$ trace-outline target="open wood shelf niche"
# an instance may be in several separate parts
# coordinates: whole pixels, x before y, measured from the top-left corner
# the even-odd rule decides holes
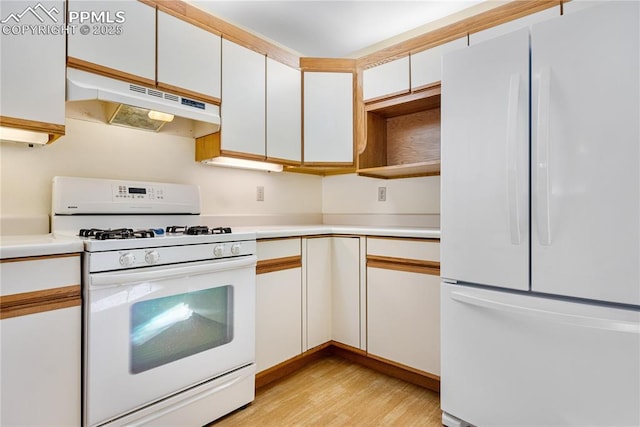
[[[438,84],[417,92],[372,102],[365,105],[366,117],[366,148],[358,157],[358,175],[385,179],[440,175],[440,106],[441,88]]]

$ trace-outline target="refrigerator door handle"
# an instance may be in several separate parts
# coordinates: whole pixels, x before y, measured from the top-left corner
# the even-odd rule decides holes
[[[517,139],[519,102],[520,94],[520,74],[516,73],[511,75],[510,80],[507,116],[506,153],[507,167],[507,195],[509,218],[509,227],[511,244],[516,245],[521,245],[521,239],[518,184],[518,170],[517,151],[518,143]]]
[[[549,147],[550,93],[550,81],[551,73],[549,67],[543,67],[537,76],[539,87],[537,111],[537,138],[536,145],[537,149],[536,166],[537,171],[536,188],[537,195],[536,206],[536,213],[538,229],[538,237],[541,245],[550,246],[551,244],[550,207],[550,181],[549,177],[550,159]]]
[[[568,324],[579,327],[608,330],[617,332],[630,333],[640,335],[640,323],[618,320],[606,319],[576,315],[517,305],[479,297],[456,291],[451,293],[451,298],[458,302],[490,310],[496,310],[519,315],[535,316],[539,319],[557,323]]]

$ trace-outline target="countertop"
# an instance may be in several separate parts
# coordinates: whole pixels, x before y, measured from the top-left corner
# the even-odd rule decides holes
[[[297,225],[295,226],[268,226],[240,227],[234,228],[234,230],[255,232],[258,239],[276,238],[328,234],[361,235],[389,237],[398,237],[419,238],[440,239],[440,230],[436,228],[400,227],[362,226],[328,225]]]
[[[32,235],[0,236],[0,259],[27,257],[82,252],[83,250],[83,242],[79,239],[75,238],[55,237],[50,234]]]
[[[234,231],[241,232],[255,232],[257,239],[280,238],[289,237],[330,234],[361,235],[388,237],[426,238],[433,239],[440,239],[440,230],[436,228],[394,227],[361,226],[325,225],[297,225],[293,226],[264,226],[234,227]],[[0,236],[0,259],[27,257],[82,252],[84,243],[79,239],[70,237],[56,236],[49,234],[33,235]]]

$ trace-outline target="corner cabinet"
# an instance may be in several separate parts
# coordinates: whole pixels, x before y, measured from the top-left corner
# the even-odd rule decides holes
[[[80,254],[62,254],[58,255],[7,259],[0,260],[0,274],[2,285],[2,295],[0,299],[0,350],[1,354],[0,381],[0,426],[81,426],[81,325]]]
[[[265,76],[266,56],[227,40],[222,39],[222,91],[224,98],[221,107],[221,129],[220,134],[222,155],[259,160],[264,160],[266,155],[265,129],[266,125],[266,87]]]
[[[354,74],[350,72],[327,72],[305,71],[303,75],[303,135],[304,141],[303,164],[307,166],[350,166],[354,164]]]
[[[364,301],[359,300],[363,294],[360,269],[361,238],[357,236],[325,236],[304,238],[304,257],[306,288],[306,340],[304,350],[308,350],[331,341],[357,349],[364,349]]]
[[[49,143],[65,133],[65,34],[32,34],[29,29],[43,24],[32,14],[27,14],[21,17],[19,24],[9,21],[2,26],[3,30],[18,29],[27,29],[26,33],[14,34],[3,31],[0,37],[0,61],[2,65],[0,76],[0,124],[4,127],[15,128],[49,134]],[[41,1],[38,5],[49,11],[51,19],[46,18],[45,24],[59,28],[66,20],[64,14],[66,4],[62,1]],[[36,6],[28,2],[3,0],[0,5],[1,17],[6,18],[12,14],[19,15],[29,6]]]

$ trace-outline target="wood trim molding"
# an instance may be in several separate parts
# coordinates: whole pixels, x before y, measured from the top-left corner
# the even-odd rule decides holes
[[[81,256],[81,253],[64,253],[62,254],[56,254],[35,256],[21,257],[1,259],[0,263],[20,262],[27,261],[34,261],[41,260],[62,258],[71,257],[77,257]]]
[[[494,26],[553,7],[561,5],[561,0],[515,0],[505,4],[445,26],[441,27],[388,47],[381,49],[357,59],[357,68],[368,68],[397,59],[409,53],[416,53]]]
[[[42,122],[4,116],[0,116],[0,125],[3,126],[31,131],[47,133],[49,134],[49,139],[48,143],[51,143],[61,136],[65,135],[65,125]]]
[[[387,375],[403,380],[439,393],[440,389],[440,377],[436,375],[372,355],[362,350],[334,341],[330,341],[326,343],[258,373],[255,385],[256,389],[266,386],[302,368],[308,364],[321,358],[333,355],[337,356]]]
[[[300,254],[295,256],[285,257],[263,260],[258,260],[256,268],[256,273],[258,275],[277,271],[281,271],[295,268],[302,267],[302,258]]]
[[[63,287],[4,296],[0,296],[0,319],[22,316],[81,305],[81,285],[72,285]]]
[[[149,79],[111,68],[89,62],[84,60],[69,56],[67,59],[67,66],[73,68],[92,73],[124,81],[128,83],[133,83],[142,85],[151,88],[156,88],[156,84],[155,80]]]
[[[435,275],[440,276],[440,263],[435,261],[430,261],[411,259],[371,255],[366,255],[367,267],[384,269],[417,273]]]
[[[431,390],[440,393],[440,377],[436,375],[404,365],[382,358],[376,356],[362,350],[357,349],[331,340],[331,347],[329,348],[332,354],[343,358],[379,372]]]
[[[319,359],[331,355],[329,347],[332,344],[328,342],[312,349],[256,374],[255,381],[255,388],[258,389],[274,382],[302,368],[310,363]]]
[[[157,88],[171,92],[175,94],[212,104],[219,105],[221,104],[221,99],[185,89],[177,86],[175,86],[161,82],[157,82]]]
[[[356,59],[340,58],[325,58],[301,57],[299,61],[300,70],[312,72],[314,71],[323,72],[349,72],[356,73],[357,67]]]

